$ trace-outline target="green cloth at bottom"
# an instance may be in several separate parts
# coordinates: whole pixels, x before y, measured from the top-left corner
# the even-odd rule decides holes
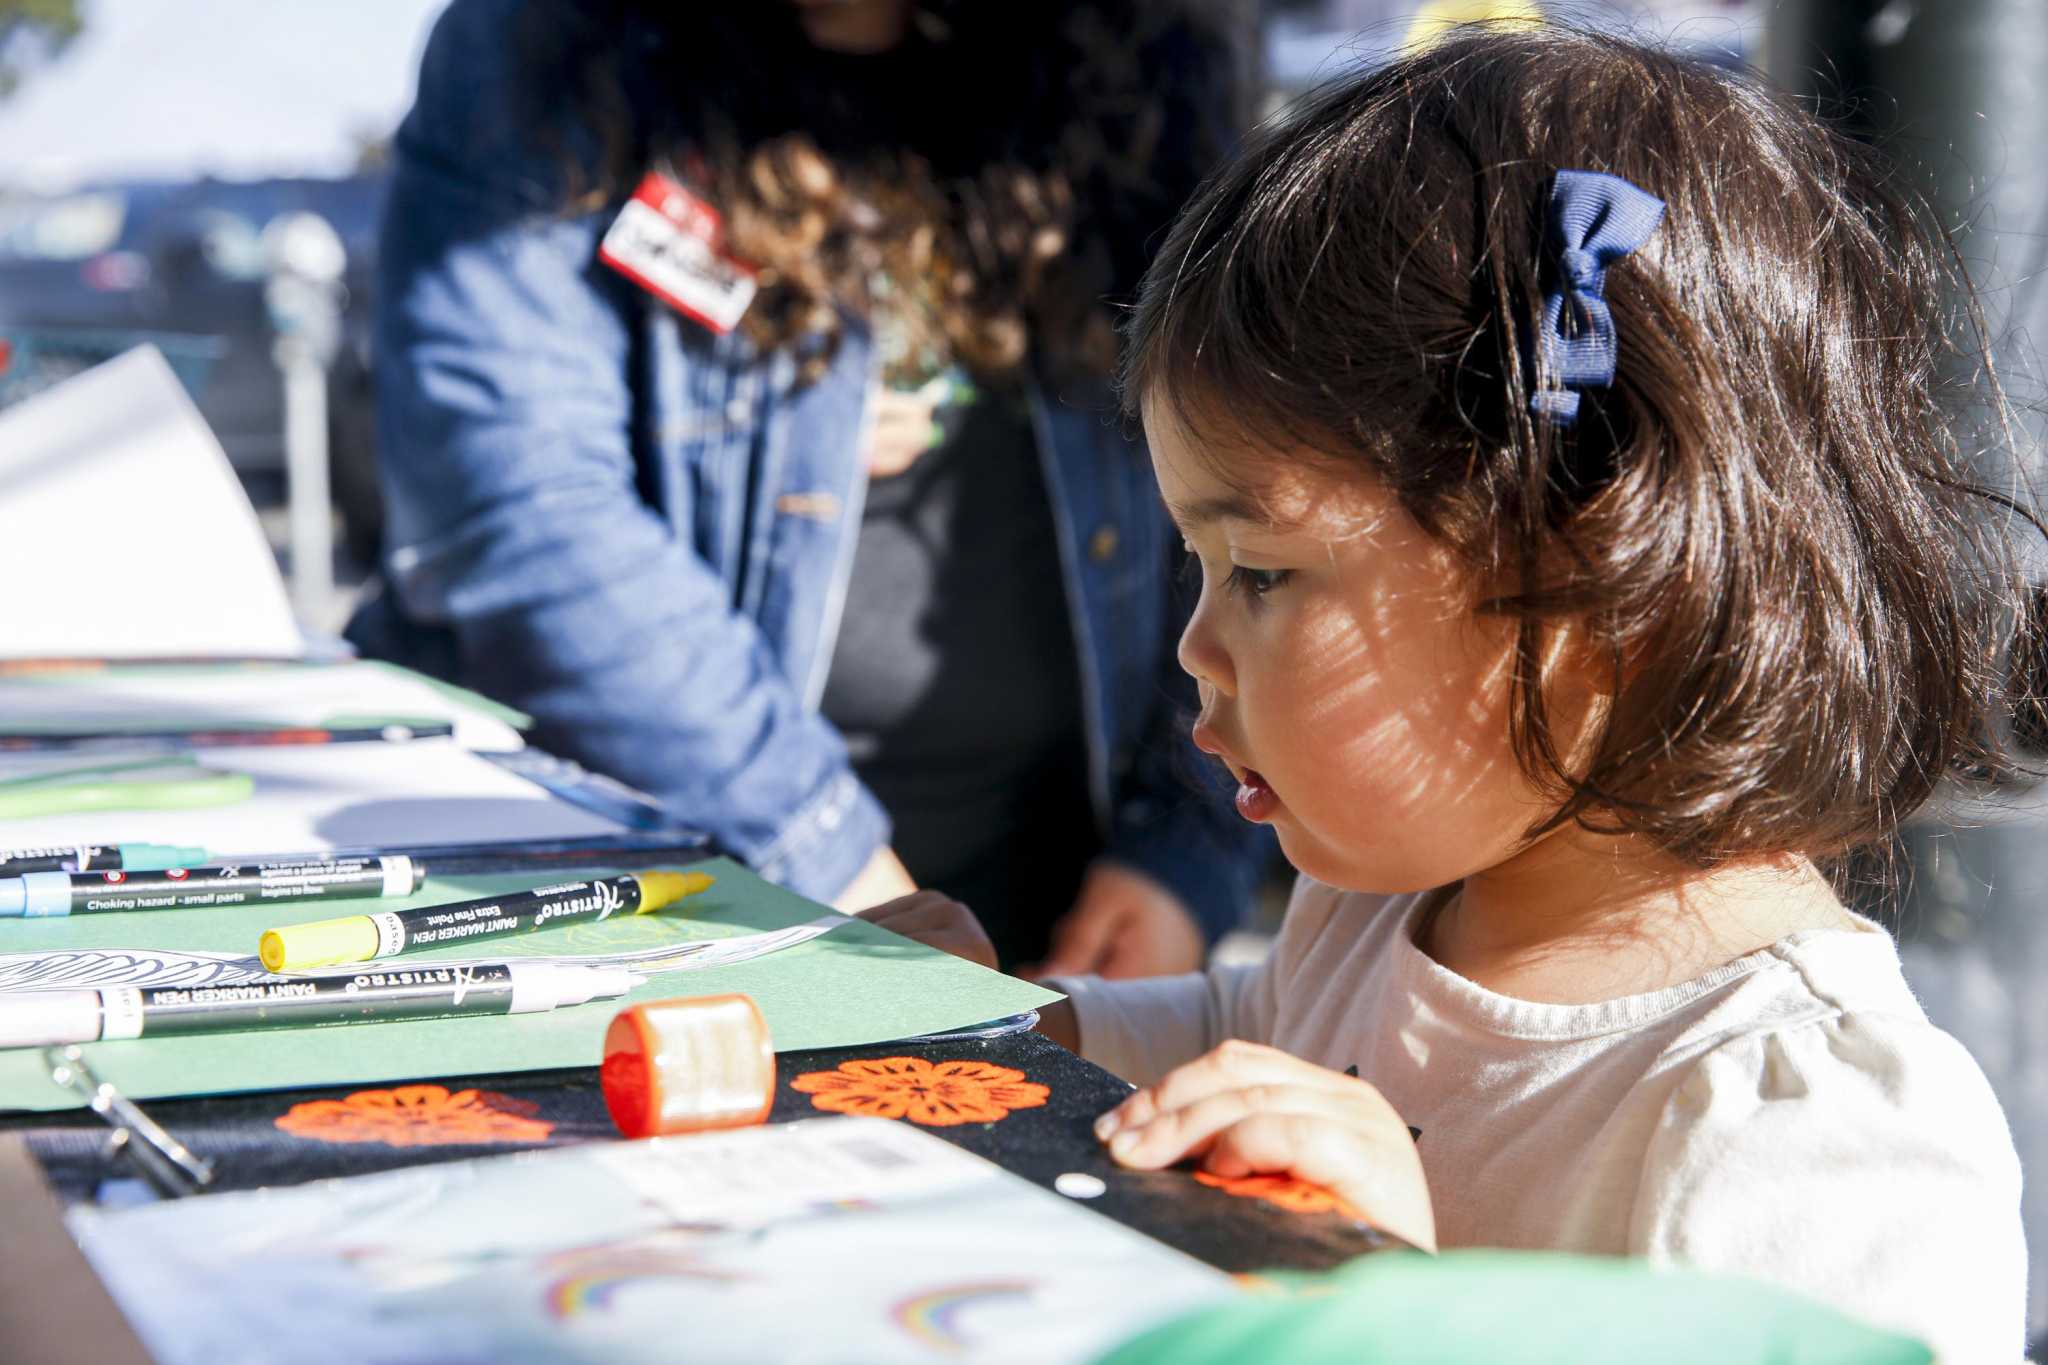
[[[1840,1312],[1762,1282],[1650,1266],[1644,1262],[1538,1252],[1462,1251],[1435,1257],[1403,1252],[1374,1253],[1323,1276],[1274,1276],[1274,1293],[1240,1300],[1171,1321],[1117,1348],[1098,1365],[1221,1365],[1225,1362],[1282,1361],[1299,1365],[1644,1365],[1929,1365],[1933,1353],[1913,1339],[1859,1323]]]

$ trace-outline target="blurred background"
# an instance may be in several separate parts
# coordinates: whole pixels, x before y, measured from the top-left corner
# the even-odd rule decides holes
[[[259,0],[0,0],[0,408],[146,338],[170,357],[241,477],[294,581],[296,603],[313,628],[339,629],[376,558],[378,529],[368,356],[372,273],[389,138],[411,98],[418,57],[443,0],[357,0],[347,5],[280,5]],[[1226,0],[1260,33],[1269,111],[1320,80],[1394,53],[1424,24],[1540,8],[1530,0]],[[1760,49],[1763,7],[1752,0],[1549,6],[1585,22],[1641,26],[1721,61],[1740,62]],[[290,357],[322,371],[325,497],[332,519],[322,536],[291,517],[285,383],[277,343],[287,332],[303,342]]]
[[[172,361],[235,466],[293,576],[339,583],[299,602],[311,625],[337,630],[375,552],[375,493],[367,358],[370,281],[389,136],[410,102],[418,56],[442,0],[362,0],[343,6],[276,5],[254,0],[0,0],[0,347],[0,408],[147,337]],[[321,330],[315,361],[324,372],[324,433],[339,578],[291,561],[284,383],[275,344],[285,327]],[[283,274],[312,275],[312,298],[267,287]]]
[[[374,568],[378,538],[367,326],[388,140],[410,100],[417,60],[442,0],[353,0],[345,5],[243,0],[0,0],[0,409],[146,338],[169,356],[258,508],[308,627],[338,630]],[[2042,411],[2033,339],[2048,328],[2048,111],[2048,3],[2038,0],[1642,0],[1638,3],[1538,4],[1533,0],[1228,0],[1258,37],[1269,114],[1318,81],[1385,58],[1445,21],[1538,12],[1631,31],[1729,65],[1754,65],[1889,149],[1952,224],[1982,296],[2021,427],[1986,460],[2039,464]],[[2048,1068],[2048,805],[2038,788],[1935,812],[1916,822],[1876,881],[1891,888],[1883,911],[1900,933],[1910,976],[1932,1015],[1971,1047],[2001,1093],[2030,1173],[2029,1224],[2037,1248],[2032,1309],[2037,1333],[2048,1319]],[[1257,932],[1234,950],[1258,952]]]

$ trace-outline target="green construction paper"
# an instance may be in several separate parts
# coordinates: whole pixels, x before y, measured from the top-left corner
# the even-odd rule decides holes
[[[963,1028],[1041,1007],[1059,994],[928,948],[855,918],[816,939],[746,963],[655,975],[628,996],[540,1013],[125,1040],[87,1045],[88,1064],[123,1093],[139,1099],[595,1066],[609,1019],[628,1002],[743,992],[761,1007],[778,1051],[859,1045]],[[0,921],[0,953],[86,947],[142,947],[253,954],[261,932],[271,927],[374,910],[453,902],[607,873],[595,868],[567,873],[432,878],[411,898],[84,915],[37,921]],[[831,912],[765,881],[728,859],[689,864],[718,878],[714,887],[656,914],[573,925],[412,953],[383,963],[617,952],[790,927]],[[79,1108],[75,1094],[53,1084],[38,1050],[0,1052],[0,1111]]]

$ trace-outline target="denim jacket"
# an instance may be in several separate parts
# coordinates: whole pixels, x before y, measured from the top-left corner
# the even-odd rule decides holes
[[[350,627],[360,647],[463,682],[531,713],[545,746],[654,794],[679,822],[704,831],[769,877],[817,899],[836,894],[890,836],[887,816],[851,771],[841,739],[818,712],[856,543],[866,482],[861,450],[874,361],[865,329],[851,321],[825,375],[800,386],[791,355],[759,352],[737,331],[720,337],[661,303],[596,259],[596,245],[617,209],[571,214],[557,153],[523,143],[516,131],[509,0],[456,0],[438,23],[424,59],[416,105],[399,131],[379,265],[376,356],[388,588]],[[1257,844],[1179,731],[1190,690],[1174,659],[1179,624],[1170,575],[1178,550],[1141,449],[1121,434],[1106,391],[1061,394],[1034,384],[1029,401],[1058,537],[1064,594],[1076,634],[1092,805],[1108,856],[1171,887],[1213,936],[1231,926],[1250,893]]]

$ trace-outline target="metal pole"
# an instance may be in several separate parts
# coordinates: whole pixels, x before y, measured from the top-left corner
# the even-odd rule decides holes
[[[334,629],[334,537],[328,442],[327,371],[339,345],[345,249],[331,225],[314,213],[300,212],[281,216],[265,228],[264,241],[270,269],[264,299],[276,336],[272,354],[283,384],[291,596],[300,624],[320,633]]]
[[[294,612],[303,624],[326,627],[334,598],[333,523],[329,469],[326,368],[300,339],[287,335],[278,339],[274,353],[283,382],[290,566],[289,583]]]

